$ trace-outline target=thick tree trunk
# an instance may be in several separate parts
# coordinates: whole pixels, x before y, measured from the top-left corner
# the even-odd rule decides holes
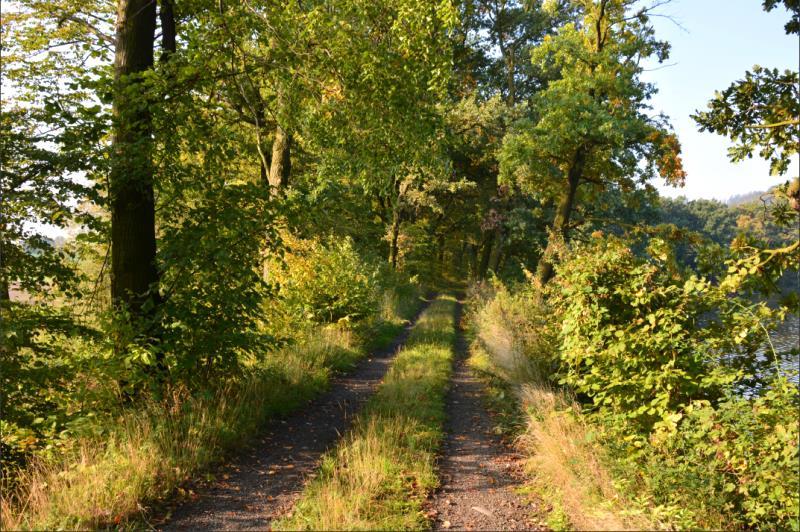
[[[275,135],[272,148],[271,165],[269,173],[269,180],[270,188],[273,194],[277,194],[283,191],[288,184],[291,170],[291,146],[292,140],[291,135],[286,133],[282,127],[276,126]]]
[[[551,257],[555,250],[558,240],[566,242],[568,238],[568,228],[577,189],[581,179],[585,162],[585,156],[584,149],[580,148],[577,152],[567,175],[567,184],[557,207],[546,250],[538,262],[536,278],[543,287],[554,275],[554,268]]]
[[[111,296],[115,308],[127,310],[133,319],[146,317],[155,307],[145,304],[150,297],[157,301],[159,276],[156,265],[155,207],[154,202],[152,152],[152,118],[148,109],[149,103],[137,87],[141,82],[141,74],[152,68],[154,60],[154,36],[156,24],[156,3],[152,0],[119,0],[116,31],[115,76],[113,157],[110,175],[111,237]]]

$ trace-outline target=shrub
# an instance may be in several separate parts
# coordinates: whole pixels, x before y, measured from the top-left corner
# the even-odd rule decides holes
[[[764,526],[797,527],[799,497],[795,480],[798,463],[798,391],[777,369],[779,362],[759,355],[771,324],[782,317],[783,311],[771,311],[764,303],[753,304],[704,279],[681,272],[670,259],[665,243],[654,238],[646,253],[637,257],[623,241],[615,238],[598,238],[577,250],[560,266],[554,307],[560,317],[560,382],[577,392],[619,464],[618,469],[634,480],[632,488],[650,494],[657,511],[680,526],[697,527]]]
[[[2,400],[2,418],[0,422],[0,455],[2,459],[2,483],[14,483],[13,468],[24,463],[31,454],[50,454],[65,444],[65,439],[80,429],[101,410],[106,410],[114,403],[115,391],[95,366],[99,362],[93,359],[95,345],[91,341],[98,336],[96,332],[80,324],[67,312],[40,305],[12,304],[3,306],[0,318],[0,396]]]
[[[301,318],[317,323],[333,323],[344,320],[355,321],[371,316],[379,310],[378,285],[379,274],[378,267],[362,259],[354,247],[353,241],[349,237],[305,240],[287,237],[286,242],[290,251],[280,265],[270,270],[270,280],[279,284],[279,292],[285,303],[288,311]]]
[[[559,269],[558,293],[553,303],[561,319],[561,381],[592,401],[594,409],[605,415],[619,414],[642,436],[663,428],[674,428],[679,412],[693,400],[714,400],[737,385],[759,388],[774,374],[774,368],[755,355],[765,342],[765,328],[776,317],[764,304],[754,305],[731,296],[706,280],[680,273],[670,261],[659,240],[652,241],[647,256],[637,256],[618,238],[599,239],[574,253]]]
[[[768,524],[784,529],[798,529],[798,502],[800,498],[797,483],[799,431],[797,415],[798,386],[779,378],[768,392],[752,399],[731,395],[715,406],[707,401],[697,401],[688,406],[675,432],[663,442],[656,441],[646,456],[646,474],[643,478],[662,506],[688,509],[693,519],[683,525],[707,528],[756,527]]]

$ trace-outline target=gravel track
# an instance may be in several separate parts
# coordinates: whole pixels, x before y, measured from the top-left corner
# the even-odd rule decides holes
[[[466,363],[467,345],[460,327],[457,332],[455,365],[450,389],[446,400],[448,420],[445,427],[447,434],[439,461],[441,484],[429,506],[428,515],[433,518],[433,530],[457,529],[462,530],[540,530],[538,505],[515,493],[514,489],[523,484],[522,457],[498,438],[493,431],[494,425],[482,402],[482,385],[471,373]],[[459,303],[458,311],[460,316],[461,307]]]
[[[306,482],[317,469],[321,456],[334,445],[349,427],[354,417],[381,381],[395,355],[405,342],[413,325],[430,302],[431,297],[411,322],[391,344],[361,361],[353,371],[333,379],[330,390],[293,415],[270,424],[258,441],[249,451],[234,460],[216,476],[222,477],[210,487],[200,490],[196,499],[181,504],[173,510],[171,517],[162,526],[162,530],[268,530],[272,520],[288,513],[301,493]]]

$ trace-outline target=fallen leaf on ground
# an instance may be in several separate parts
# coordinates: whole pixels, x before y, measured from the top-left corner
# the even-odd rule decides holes
[[[471,509],[489,517],[493,517],[493,514],[484,508],[479,506],[473,506]]]

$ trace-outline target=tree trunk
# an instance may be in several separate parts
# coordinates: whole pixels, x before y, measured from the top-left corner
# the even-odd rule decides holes
[[[159,12],[159,17],[161,25],[161,42],[162,54],[159,60],[165,64],[176,51],[176,34],[177,30],[175,18],[173,0],[161,0]]]
[[[490,270],[497,274],[503,247],[503,234],[502,227],[499,223],[495,229],[494,238],[494,245],[491,251],[489,261],[489,270]]]
[[[463,273],[464,269],[464,258],[467,248],[467,244],[466,240],[462,240],[461,245],[457,254],[454,258],[454,266],[457,272]]]
[[[291,135],[287,134],[282,127],[276,126],[275,135],[272,148],[271,166],[269,173],[269,184],[273,195],[282,192],[288,184],[291,170],[291,144],[292,140]]]
[[[7,268],[8,260],[6,256],[8,252],[4,249],[5,225],[0,223],[0,303],[10,301],[10,284],[7,272]]]
[[[478,279],[484,279],[488,271],[490,257],[495,235],[494,230],[486,235],[481,251],[481,256],[478,271]]]
[[[509,49],[511,50],[506,50],[505,56],[506,70],[507,96],[507,105],[512,108],[515,104],[516,98],[515,73],[514,48]]]
[[[477,245],[469,244],[468,251],[468,264],[470,276],[473,280],[478,278],[478,252]]]
[[[0,274],[0,303],[10,301],[10,288],[8,280],[4,274]]]
[[[536,278],[543,287],[554,275],[554,268],[551,257],[555,251],[558,239],[566,243],[568,236],[568,227],[576,193],[583,171],[585,160],[584,148],[580,148],[577,152],[567,175],[567,185],[557,207],[547,246],[538,264]]]
[[[389,261],[393,269],[397,270],[398,254],[399,253],[398,246],[398,241],[400,226],[400,219],[399,214],[395,211],[393,218],[391,229],[391,237],[390,248]]]
[[[150,297],[157,301],[159,276],[156,266],[155,210],[153,184],[152,145],[152,118],[148,109],[149,103],[138,87],[141,83],[141,74],[152,68],[154,60],[154,36],[156,24],[156,3],[152,0],[119,0],[116,29],[115,78],[113,156],[109,182],[111,214],[111,293],[113,305],[118,309],[126,309],[133,319],[147,317],[155,308],[145,304]]]

